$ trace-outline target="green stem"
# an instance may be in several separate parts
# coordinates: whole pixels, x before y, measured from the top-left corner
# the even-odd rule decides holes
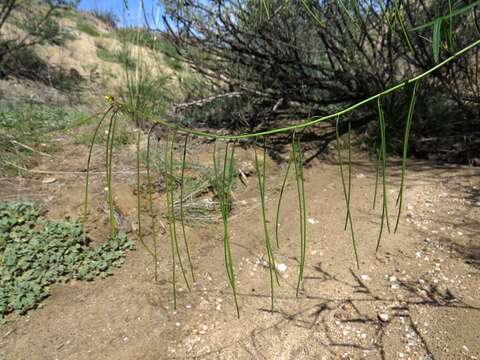
[[[419,83],[417,82],[414,86],[411,98],[407,117],[404,134],[403,154],[402,159],[402,168],[400,188],[399,193],[397,199],[397,203],[399,207],[395,226],[394,233],[396,233],[398,228],[399,224],[403,202],[403,193],[406,174],[407,163],[408,153],[408,146],[411,128],[413,117],[414,110],[416,102],[416,96],[417,90]]]
[[[340,174],[342,185],[343,192],[346,205],[347,209],[347,218],[350,228],[352,240],[352,244],[354,252],[357,268],[359,268],[359,260],[354,228],[351,213],[350,205],[349,190],[347,193],[347,189],[344,176],[343,167],[343,163],[340,150],[340,145],[339,122],[339,118],[337,118],[336,127],[336,143]]]
[[[158,246],[157,242],[156,219],[156,213],[154,209],[153,202],[153,190],[151,177],[150,170],[150,147],[152,130],[156,126],[152,126],[149,131],[147,139],[146,169],[147,175],[147,187],[149,206],[149,211],[151,219],[152,237],[154,248],[153,252],[154,262],[154,274],[155,282],[158,282]]]
[[[142,230],[141,225],[141,190],[140,167],[140,149],[141,131],[139,130],[137,135],[136,150],[136,180],[137,202],[137,212],[138,230],[137,235],[138,233],[138,239],[142,245],[153,258],[154,256],[153,251],[148,247],[143,238]]]
[[[287,166],[279,195],[276,214],[275,235],[277,248],[279,248],[279,238],[278,234],[279,230],[279,223],[280,209],[283,197],[284,192],[286,185],[289,173],[290,168],[292,163],[292,153],[289,158]]]
[[[103,122],[106,118],[108,114],[113,108],[111,105],[103,114],[94,131],[91,143],[90,143],[87,162],[86,171],[86,176],[85,189],[84,200],[83,223],[84,231],[85,229],[86,223],[88,219],[88,202],[89,184],[89,180],[91,161],[93,150],[94,144],[100,128]],[[97,117],[97,114],[93,115]]]
[[[196,282],[195,278],[193,266],[186,234],[185,225],[185,217],[183,204],[184,200],[183,201],[184,195],[184,175],[186,164],[186,157],[188,138],[188,133],[185,137],[185,140],[183,149],[182,164],[181,172],[180,195],[180,216],[182,231],[184,242],[185,247],[188,259],[190,269],[193,282]]]

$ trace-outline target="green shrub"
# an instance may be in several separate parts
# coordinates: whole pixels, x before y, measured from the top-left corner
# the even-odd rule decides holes
[[[0,203],[0,323],[6,314],[14,311],[22,314],[35,307],[49,294],[49,285],[59,282],[65,282],[71,279],[86,280],[90,281],[99,276],[104,277],[111,275],[113,267],[120,267],[124,261],[125,251],[133,249],[133,243],[122,233],[104,243],[93,248],[89,246],[90,238],[84,233],[80,224],[68,222],[48,221],[41,217],[39,207],[29,202],[16,202],[14,203]]]

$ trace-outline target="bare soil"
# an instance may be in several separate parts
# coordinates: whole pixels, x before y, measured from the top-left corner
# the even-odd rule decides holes
[[[356,155],[353,167],[352,212],[359,246],[360,269],[356,269],[349,232],[344,231],[345,207],[337,163],[328,156],[311,161],[305,172],[308,217],[307,258],[304,280],[299,296],[295,296],[300,251],[296,186],[290,182],[282,205],[280,247],[274,249],[278,263],[286,265],[286,271],[280,273],[281,286],[276,289],[276,309],[270,313],[270,289],[256,179],[250,176],[246,186],[238,182],[231,222],[232,249],[238,281],[240,320],[236,316],[224,266],[221,224],[190,224],[187,229],[197,278],[190,293],[179,280],[178,306],[173,310],[170,276],[170,244],[167,234],[160,233],[160,279],[155,284],[152,259],[140,245],[127,256],[126,264],[109,278],[92,282],[73,282],[52,287],[51,295],[40,307],[24,316],[10,316],[11,322],[0,328],[0,359],[335,359],[480,359],[480,176],[480,169],[456,166],[442,167],[414,160],[410,163],[401,226],[394,235],[395,202],[399,180],[399,163],[393,159],[389,175],[389,193],[392,234],[386,232],[379,251],[375,253],[380,221],[380,204],[372,211],[375,166],[362,156]],[[31,178],[0,178],[0,199],[33,198],[42,202],[51,218],[79,218],[83,204],[83,185],[86,147],[67,145],[52,158],[45,158]],[[122,227],[128,231],[135,229],[136,199],[134,193],[134,149],[124,148],[115,154],[115,200],[122,217]],[[89,230],[97,242],[107,235],[102,147],[97,147],[95,155]],[[285,164],[268,161],[267,204],[272,235],[278,192]],[[210,162],[212,144],[197,143],[188,151],[190,160]],[[238,161],[252,161],[252,150],[238,151]],[[163,194],[157,193],[156,204],[163,204]]]

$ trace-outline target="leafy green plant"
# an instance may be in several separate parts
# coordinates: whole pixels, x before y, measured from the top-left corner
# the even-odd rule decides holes
[[[101,244],[94,247],[89,246],[90,240],[79,223],[49,221],[41,217],[41,209],[36,205],[29,202],[15,202],[13,203],[0,203],[0,322],[4,319],[5,315],[14,311],[22,314],[35,307],[49,294],[49,286],[55,283],[64,282],[74,279],[91,281],[98,277],[105,277],[113,274],[113,268],[121,266],[124,261],[125,251],[133,249],[133,243],[127,239],[123,232]]]

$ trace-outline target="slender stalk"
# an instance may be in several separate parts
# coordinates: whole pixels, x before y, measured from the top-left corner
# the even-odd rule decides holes
[[[94,131],[91,143],[90,143],[87,162],[86,171],[85,191],[84,198],[83,224],[84,230],[85,230],[86,223],[88,219],[88,202],[89,184],[89,180],[91,161],[93,149],[94,144],[100,128],[103,122],[106,118],[109,113],[113,108],[111,105],[103,114]]]
[[[166,190],[166,205],[167,217],[169,224],[169,231],[171,247],[172,276],[173,303],[174,310],[176,307],[176,262],[175,258],[176,254],[175,247],[171,216],[170,211],[170,186],[169,161],[169,139],[166,139],[165,147],[164,170],[164,175]]]
[[[279,230],[279,223],[280,209],[283,197],[284,192],[286,185],[289,173],[293,158],[293,157],[292,153],[290,155],[285,173],[280,191],[277,206],[276,216],[275,231],[275,235],[277,248],[279,248],[279,238],[278,234]]]
[[[394,233],[396,233],[398,228],[400,219],[403,202],[403,193],[406,174],[407,161],[408,153],[408,146],[411,128],[416,101],[416,96],[417,90],[419,83],[417,82],[414,86],[411,98],[405,127],[404,136],[403,152],[402,161],[402,168],[400,188],[399,193],[397,198],[398,212],[395,226]]]
[[[338,160],[339,164],[339,168],[342,185],[343,192],[345,200],[347,211],[347,218],[350,228],[352,240],[352,245],[356,262],[357,268],[359,268],[359,260],[357,247],[353,222],[351,214],[350,203],[350,190],[347,190],[343,168],[343,163],[340,150],[340,145],[339,122],[339,118],[337,118],[336,127],[336,143]],[[351,155],[349,155],[349,160],[350,162]]]
[[[190,269],[193,282],[195,282],[195,276],[193,266],[186,234],[185,225],[185,217],[183,204],[184,200],[184,175],[186,164],[186,157],[188,138],[188,133],[185,137],[185,140],[183,149],[182,164],[181,172],[180,193],[180,218],[184,243],[188,259]]]
[[[219,199],[222,216],[224,230],[224,234],[223,238],[224,242],[224,253],[225,263],[229,284],[232,289],[237,316],[239,318],[240,316],[236,290],[235,275],[233,265],[230,242],[228,225],[230,186],[225,187],[225,173],[227,169],[228,151],[228,142],[226,146],[224,160],[222,178],[219,174],[219,168],[216,154],[217,152],[217,143],[215,141],[213,155],[214,179],[217,195]],[[230,171],[228,179],[232,180],[233,170],[234,148],[233,148],[230,155],[230,166],[228,167]]]
[[[156,213],[154,209],[153,202],[153,192],[152,181],[150,171],[150,150],[151,136],[154,126],[152,126],[148,134],[147,141],[146,165],[147,179],[147,190],[148,196],[149,210],[151,221],[152,237],[154,249],[153,251],[154,265],[154,274],[155,282],[158,282],[158,245],[157,241],[156,218]]]
[[[278,277],[275,266],[275,261],[271,244],[268,228],[266,215],[265,196],[265,188],[266,150],[266,144],[265,142],[263,157],[264,155],[262,168],[260,170],[260,165],[257,153],[256,145],[254,148],[255,160],[256,172],[258,181],[258,185],[260,196],[261,208],[262,220],[264,231],[264,238],[267,252],[269,267],[270,282],[271,296],[271,311],[274,312],[274,276],[276,279],[277,283],[279,283]]]
[[[138,229],[137,233],[138,239],[142,245],[153,258],[154,254],[150,248],[145,242],[143,238],[142,230],[141,213],[141,190],[140,167],[140,148],[141,132],[139,131],[137,135],[136,150],[136,180],[137,202],[137,215]]]
[[[378,251],[380,244],[384,226],[384,220],[385,220],[389,233],[390,231],[389,219],[388,210],[388,196],[386,183],[387,173],[386,175],[387,159],[386,145],[385,122],[384,115],[380,100],[379,98],[378,101],[379,122],[381,142],[379,151],[381,155],[380,164],[382,172],[382,180],[383,196],[382,194],[383,201],[382,208],[381,223],[378,240],[377,239],[376,251]]]
[[[376,166],[376,173],[375,186],[373,202],[373,209],[377,208],[376,207],[376,203],[378,188],[379,176],[380,166],[381,156],[380,152],[378,152]]]
[[[112,184],[112,167],[113,149],[113,145],[116,126],[116,119],[115,117],[116,113],[114,113],[110,119],[107,137],[106,148],[106,173],[107,179],[108,199],[109,213],[110,231],[110,235],[113,239],[116,235],[115,205],[114,204]]]
[[[174,205],[174,183],[173,160],[173,149],[175,141],[175,134],[172,134],[170,146],[169,151],[168,172],[166,173],[166,177],[169,177],[169,191],[167,194],[169,193],[170,213],[170,222],[172,229],[171,235],[172,235],[176,253],[183,278],[189,291],[191,290],[181,256],[180,254],[176,228],[176,219]]]
[[[296,295],[298,298],[301,283],[303,279],[304,268],[306,255],[306,211],[304,190],[303,161],[299,140],[294,134],[292,142],[292,152],[294,157],[294,161],[297,187],[299,208],[300,226],[300,259],[298,279],[297,284]]]
[[[402,33],[402,34],[407,45],[412,54],[415,54],[415,52],[410,40],[410,37],[407,31],[403,20],[400,11],[399,5],[398,3],[395,7],[395,14],[400,25],[400,26]]]
[[[351,187],[351,177],[352,173],[351,158],[351,124],[352,123],[348,122],[348,182],[347,203],[347,212],[345,220],[344,229],[345,230],[347,230],[348,220],[351,215],[350,212]],[[337,140],[338,138],[338,131],[337,133]],[[338,121],[337,124],[338,126]]]

